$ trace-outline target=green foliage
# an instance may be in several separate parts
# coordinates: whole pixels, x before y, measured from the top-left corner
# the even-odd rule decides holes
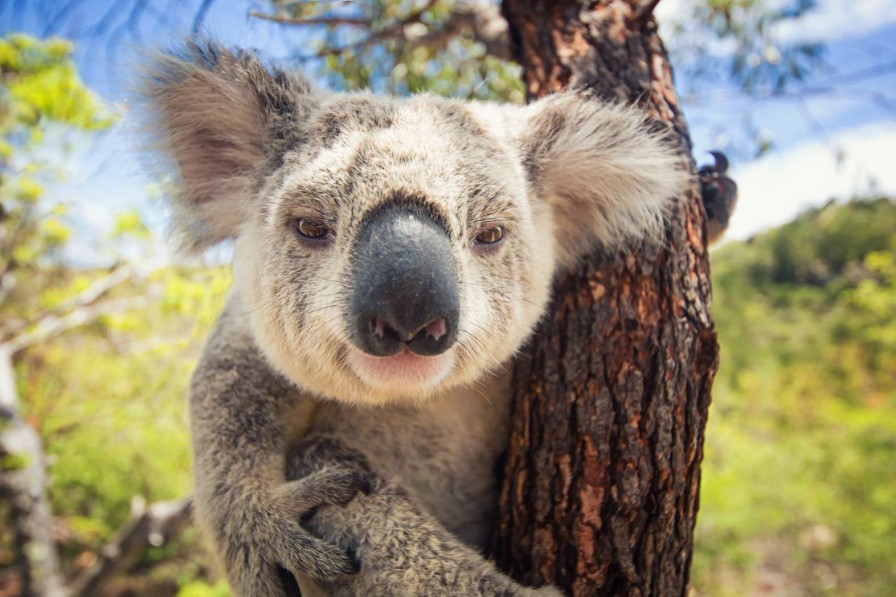
[[[111,238],[134,238],[144,240],[148,240],[152,237],[150,232],[144,223],[138,211],[133,209],[118,215],[116,219],[115,224],[110,234]]]
[[[230,597],[230,592],[225,580],[219,581],[212,585],[203,581],[197,580],[189,583],[183,586],[178,593],[178,597]]]
[[[896,214],[896,207],[885,198],[873,201],[855,203],[852,209],[844,210],[832,203],[804,215],[796,221],[770,234],[769,242],[772,253],[772,271],[762,273],[754,282],[760,282],[764,276],[776,283],[791,284],[827,284],[844,274],[861,275],[864,257],[874,250],[886,249],[893,235],[892,225]],[[843,271],[848,267],[852,268],[852,272]]]
[[[834,331],[840,337],[859,336],[870,349],[876,368],[883,369],[886,364],[882,361],[896,353],[896,327],[892,324],[896,312],[896,250],[892,237],[890,241],[891,250],[868,253],[863,261],[865,269],[870,275],[859,282],[858,286],[847,294],[847,302],[853,310],[866,314],[862,321],[855,320],[844,322]]]
[[[3,308],[0,327],[16,328],[20,322],[32,320],[42,302],[38,297],[44,292],[54,292],[54,287],[62,279],[58,256],[71,237],[72,227],[66,216],[66,206],[61,204],[49,205],[42,199],[46,185],[60,179],[53,164],[37,157],[45,131],[50,125],[68,130],[97,131],[107,127],[114,121],[109,113],[79,79],[71,58],[72,46],[66,41],[55,39],[40,41],[24,35],[14,34],[0,40],[0,179],[0,304]]]
[[[796,221],[745,243],[731,243],[713,255],[714,304],[722,351],[708,428],[694,573],[697,592],[708,595],[754,594],[770,582],[781,594],[884,595],[896,582],[891,562],[896,558],[896,487],[891,481],[896,470],[896,317],[896,202],[880,199],[841,205],[830,204],[802,215]]]
[[[28,397],[26,414],[45,439],[45,451],[53,457],[51,492],[57,513],[82,544],[96,544],[107,539],[128,515],[130,500],[137,494],[151,501],[181,497],[190,492],[190,458],[186,419],[186,385],[201,344],[221,306],[231,276],[224,268],[189,270],[170,268],[157,271],[148,279],[117,290],[122,295],[142,294],[159,297],[146,309],[106,317],[87,327],[29,351],[17,366],[20,394]]]
[[[151,500],[176,498],[190,493],[191,482],[185,396],[187,381],[201,343],[221,306],[231,275],[222,268],[200,269],[166,268],[138,277],[91,298],[85,292],[110,273],[104,270],[74,271],[61,257],[61,249],[78,233],[63,204],[52,204],[44,196],[45,185],[59,181],[53,165],[39,159],[44,129],[51,126],[64,131],[97,131],[112,123],[109,114],[79,80],[71,60],[71,45],[60,40],[39,41],[15,34],[0,41],[0,258],[0,342],[12,342],[75,315],[84,315],[68,333],[33,345],[16,355],[14,366],[23,416],[40,432],[48,458],[53,508],[65,537],[62,545],[67,567],[76,569],[91,562],[80,557],[96,552],[129,515],[131,500],[138,496]],[[203,573],[197,564],[195,534],[188,532],[172,545],[151,549],[140,565],[149,566],[148,582],[163,586],[185,585]],[[136,211],[121,214],[108,242],[127,244],[130,249],[149,248],[150,234]],[[0,524],[0,569],[13,563],[11,528]],[[22,467],[22,455],[4,457],[2,468]],[[102,308],[126,303],[139,310]],[[180,562],[176,569],[168,569],[171,561]]]
[[[14,34],[4,39],[0,39],[0,76],[3,82],[2,105],[0,112],[4,117],[2,128],[4,135],[21,127],[35,127],[44,119],[51,119],[72,127],[88,130],[97,130],[107,127],[113,120],[96,98],[83,84],[78,77],[71,59],[72,47],[69,42],[59,39],[40,41],[28,36]]]

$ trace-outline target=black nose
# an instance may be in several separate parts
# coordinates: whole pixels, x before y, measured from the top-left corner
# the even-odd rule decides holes
[[[459,317],[459,304],[457,279],[450,241],[445,228],[423,209],[396,204],[378,211],[364,222],[355,246],[353,270],[354,285],[350,306],[352,340],[359,349],[374,356],[390,356],[407,349],[419,355],[430,356],[443,353],[455,342]]]

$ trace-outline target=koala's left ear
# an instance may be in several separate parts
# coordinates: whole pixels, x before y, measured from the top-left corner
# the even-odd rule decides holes
[[[689,175],[684,161],[676,148],[677,141],[671,131],[663,131],[659,123],[651,124],[643,113],[632,107],[602,103],[578,93],[562,93],[541,99],[525,108],[525,123],[519,141],[523,161],[538,195],[550,203],[555,223],[558,257],[567,265],[596,244],[613,246],[625,241],[662,237],[664,215],[670,200],[678,196],[689,185]]]
[[[264,168],[301,139],[302,126],[318,103],[317,95],[303,77],[267,67],[250,53],[229,50],[211,41],[189,41],[183,49],[156,56],[146,69],[142,90],[147,112],[152,121],[148,131],[156,146],[171,158],[179,176],[178,189],[172,198],[175,218],[188,248],[199,250],[237,235],[250,210],[264,177]]]

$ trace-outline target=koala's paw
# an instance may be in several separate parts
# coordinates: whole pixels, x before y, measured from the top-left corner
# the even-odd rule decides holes
[[[354,553],[316,536],[303,525],[321,508],[328,507],[339,510],[360,494],[370,493],[372,480],[365,471],[334,465],[327,465],[299,479],[288,482],[274,490],[267,499],[260,500],[243,512],[233,512],[227,525],[232,525],[231,536],[236,538],[227,549],[229,574],[236,593],[242,596],[268,595],[279,597],[298,594],[296,579],[306,577],[325,582],[359,572],[360,565]],[[240,521],[251,521],[251,528],[240,525]]]
[[[274,554],[273,559],[275,564],[296,577],[303,575],[319,580],[331,580],[344,575],[357,573],[361,566],[353,555],[338,547],[327,543],[315,537],[296,522],[287,523],[271,538]]]
[[[307,520],[320,506],[344,506],[360,493],[367,494],[371,493],[372,476],[364,471],[336,465],[327,465],[302,478],[287,483],[277,491],[277,500],[284,509],[289,511],[300,520]]]
[[[372,481],[369,476],[361,471],[330,465],[314,472],[301,479],[287,483],[277,491],[278,512],[285,513],[277,546],[280,565],[293,574],[304,574],[316,579],[330,579],[339,575],[357,573],[359,565],[351,554],[312,535],[303,525],[321,508],[327,506],[344,507],[359,493],[370,494]]]
[[[396,482],[377,479],[372,493],[358,498],[343,508],[321,507],[308,522],[308,528],[319,538],[357,554],[361,565],[360,574],[339,577],[319,585],[323,594],[341,597],[389,597],[399,595],[460,595],[475,597],[502,595],[508,597],[559,597],[560,593],[551,588],[533,589],[520,585],[504,575],[490,562],[447,530],[430,514],[418,506],[409,494]]]
[[[276,529],[257,527],[255,532],[266,535],[263,542],[255,542],[251,545],[243,544],[235,547],[227,561],[227,572],[234,594],[240,597],[296,597],[300,595],[297,579],[303,576],[313,578],[321,582],[333,582],[348,575],[356,574],[360,568],[356,558],[342,549],[315,538],[297,523],[293,521],[284,521],[282,527]]]

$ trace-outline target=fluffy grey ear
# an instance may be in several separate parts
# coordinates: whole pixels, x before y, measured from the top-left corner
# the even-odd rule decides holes
[[[248,53],[233,53],[210,42],[190,43],[182,53],[157,56],[147,71],[142,92],[149,109],[149,131],[163,151],[172,158],[179,174],[179,188],[174,198],[175,220],[186,235],[186,243],[190,249],[202,249],[236,234],[262,181],[264,169],[288,147],[317,101],[305,79],[300,76],[269,69]]]
[[[563,93],[544,98],[526,107],[524,132],[520,139],[523,160],[538,195],[550,203],[555,223],[555,233],[559,261],[567,265],[596,244],[613,246],[628,240],[662,237],[664,216],[669,201],[687,188],[689,177],[686,165],[675,148],[677,142],[671,133],[651,124],[643,113],[632,107],[601,103],[578,93]]]

